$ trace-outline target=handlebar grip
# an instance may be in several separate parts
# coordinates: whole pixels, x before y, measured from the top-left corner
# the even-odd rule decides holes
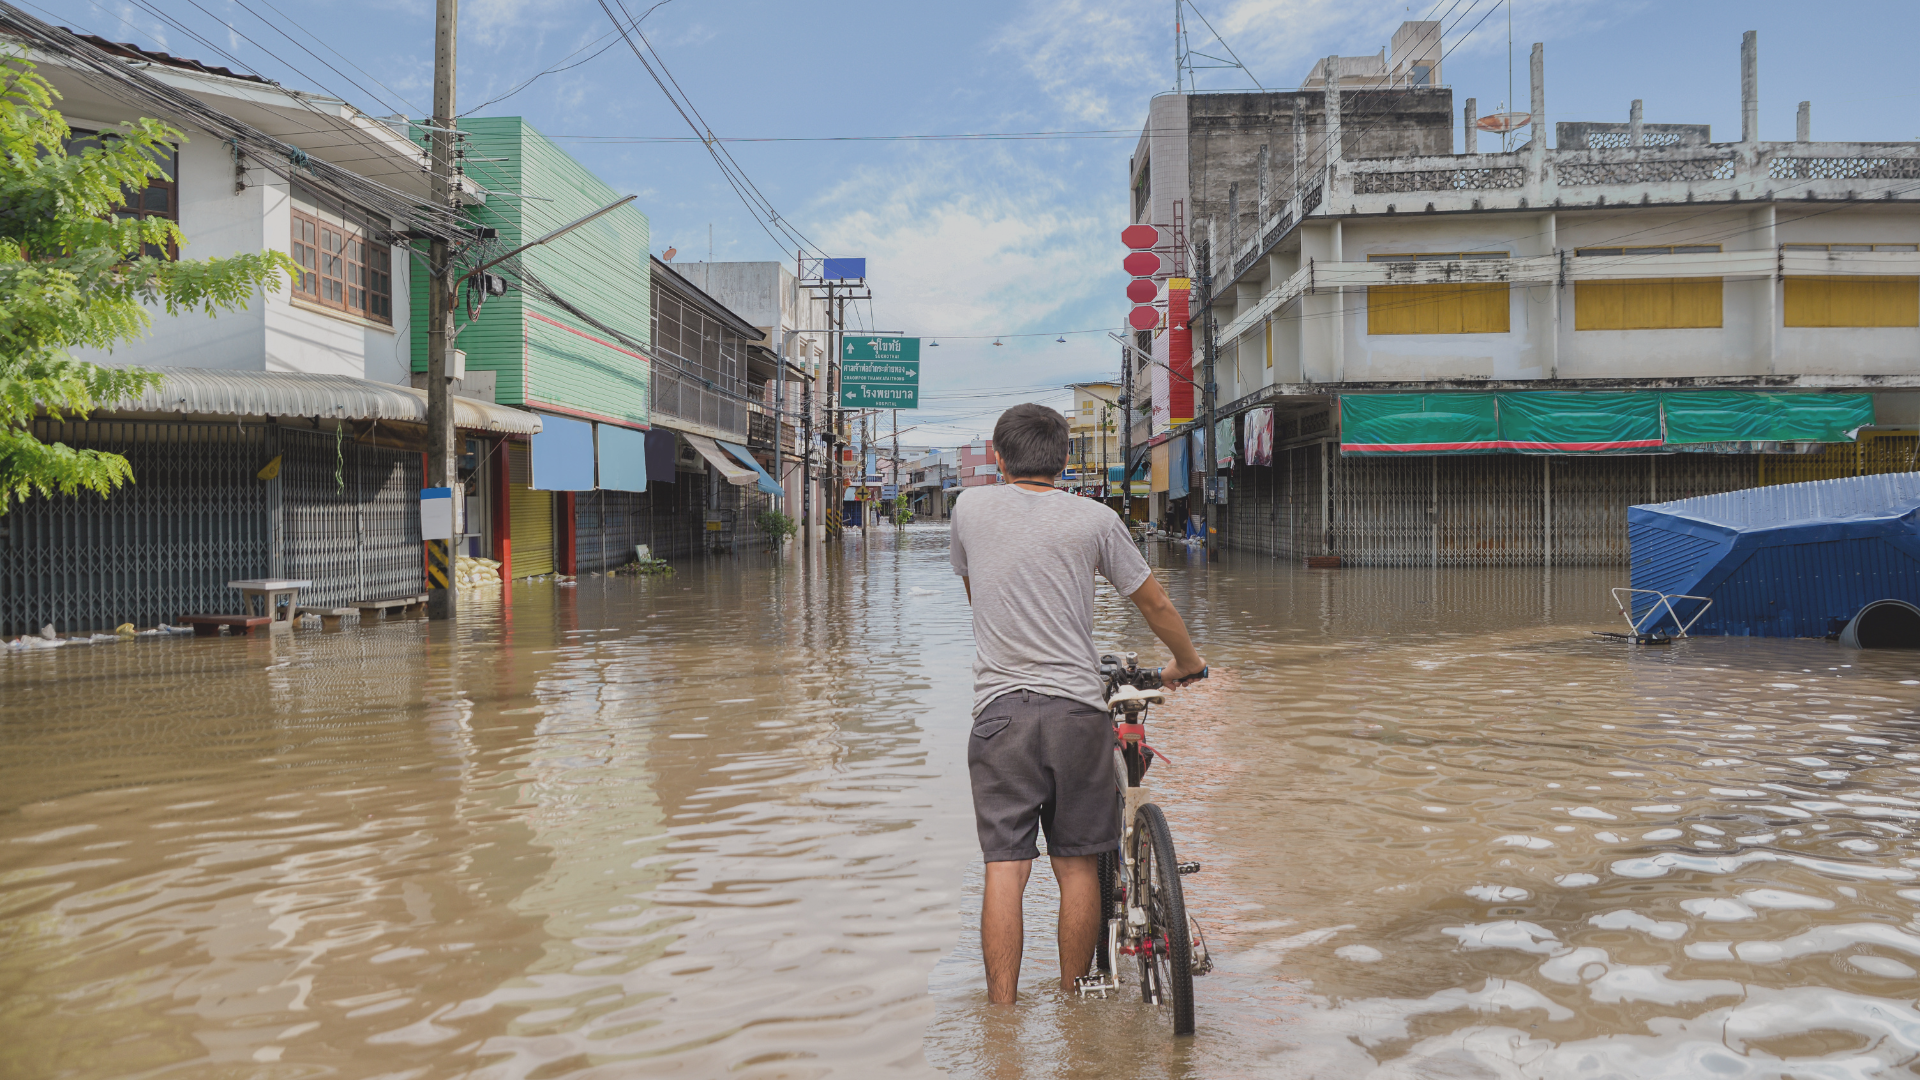
[[[1153,685],[1140,687],[1144,689],[1160,688],[1164,686],[1164,667],[1152,669],[1146,673],[1151,675]],[[1204,680],[1208,678],[1210,667],[1203,667],[1200,673],[1190,677],[1190,681]]]

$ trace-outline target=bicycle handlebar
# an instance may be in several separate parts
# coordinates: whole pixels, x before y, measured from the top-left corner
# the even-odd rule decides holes
[[[1164,668],[1141,668],[1137,666],[1136,654],[1128,653],[1124,658],[1110,654],[1101,657],[1100,673],[1114,688],[1125,684],[1141,690],[1164,689]],[[1189,681],[1208,679],[1209,669],[1204,667],[1199,673],[1190,677]]]

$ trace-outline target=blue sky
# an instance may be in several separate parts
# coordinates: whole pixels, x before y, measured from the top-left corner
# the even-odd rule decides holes
[[[1118,367],[1114,346],[1096,329],[1118,325],[1126,310],[1117,234],[1124,217],[1125,167],[1151,94],[1172,87],[1171,7],[1167,0],[779,3],[762,0],[626,0],[666,63],[711,127],[725,138],[825,140],[731,143],[732,154],[776,209],[829,254],[867,256],[875,297],[863,325],[942,341],[925,352],[922,411],[901,416],[910,440],[949,443],[988,431],[999,409],[1020,399],[1064,404],[1063,383],[1106,376]],[[1920,139],[1920,84],[1910,72],[1920,6],[1910,0],[1847,0],[1811,7],[1772,0],[1511,0],[1517,93],[1523,100],[1529,44],[1545,41],[1549,119],[1624,119],[1632,97],[1644,98],[1648,122],[1711,122],[1717,139],[1738,137],[1740,34],[1760,31],[1763,138],[1791,139],[1797,102],[1812,100],[1815,139]],[[718,260],[791,259],[755,222],[698,143],[646,141],[691,134],[612,29],[597,0],[469,0],[461,6],[460,103],[468,111],[565,62],[579,66],[542,76],[481,113],[526,116],[620,190],[638,193],[658,250],[677,245],[681,259],[705,259],[709,224]],[[214,63],[238,64],[294,87],[334,92],[373,114],[422,113],[430,102],[433,3],[354,0],[43,0],[27,9],[70,27]],[[1506,0],[1206,0],[1199,7],[1265,87],[1296,87],[1317,56],[1377,53],[1402,19],[1442,15],[1450,28],[1444,72],[1459,104],[1473,95],[1486,113],[1506,95],[1508,64]],[[1082,131],[1079,137],[960,140],[876,140],[873,136]],[[1248,86],[1240,72],[1210,72],[1202,87]]]

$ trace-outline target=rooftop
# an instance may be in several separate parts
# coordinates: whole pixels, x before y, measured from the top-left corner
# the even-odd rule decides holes
[[[142,61],[266,85],[278,85],[256,75],[237,73],[226,67],[210,65],[192,59],[173,56],[167,53],[145,50],[131,43],[115,42],[97,35],[81,33],[65,27],[60,28],[107,54],[127,59]]]

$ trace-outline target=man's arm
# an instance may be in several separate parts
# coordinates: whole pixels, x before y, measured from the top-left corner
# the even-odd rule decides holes
[[[1150,575],[1130,596],[1155,635],[1173,653],[1173,663],[1162,670],[1162,678],[1167,687],[1177,687],[1199,675],[1207,666],[1195,648],[1183,620],[1158,580]]]

